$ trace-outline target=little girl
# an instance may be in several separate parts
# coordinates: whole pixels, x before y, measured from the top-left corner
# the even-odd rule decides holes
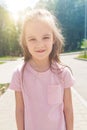
[[[59,54],[60,54],[63,43],[63,37],[59,28],[57,28],[57,27],[54,16],[48,11],[44,9],[33,9],[26,17],[23,26],[23,28],[21,36],[21,45],[23,49],[24,53],[24,60],[23,64],[17,67],[13,74],[12,80],[10,84],[9,88],[15,90],[16,108],[16,116],[17,130],[73,130],[73,111],[72,104],[71,91],[71,87],[74,83],[74,79],[69,68],[63,65],[60,61]]]

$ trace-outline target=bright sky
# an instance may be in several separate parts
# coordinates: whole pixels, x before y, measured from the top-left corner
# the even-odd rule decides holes
[[[8,8],[12,13],[15,13],[26,8],[26,7],[30,7],[29,6],[33,8],[38,0],[4,0],[4,1]]]
[[[4,2],[8,9],[12,14],[15,20],[17,20],[19,10],[20,11],[22,11],[28,7],[29,7],[33,8],[35,5],[37,1],[38,3],[38,0],[4,0]],[[3,0],[0,0],[1,1]]]

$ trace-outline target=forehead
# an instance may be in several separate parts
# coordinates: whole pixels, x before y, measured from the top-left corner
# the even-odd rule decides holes
[[[49,21],[41,19],[35,19],[31,20],[26,23],[25,30],[25,34],[28,35],[30,34],[33,35],[35,34],[40,35],[42,34],[43,36],[46,32],[46,35],[48,33],[52,33],[52,29],[49,23]]]

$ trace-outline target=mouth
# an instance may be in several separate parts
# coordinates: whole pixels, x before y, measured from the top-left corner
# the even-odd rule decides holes
[[[45,52],[45,50],[38,50],[35,52],[41,53]]]

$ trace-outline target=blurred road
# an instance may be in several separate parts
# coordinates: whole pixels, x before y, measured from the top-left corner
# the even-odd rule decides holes
[[[78,54],[73,54],[75,55],[62,55],[61,58],[62,62],[64,63],[70,67],[71,67],[71,68],[73,72],[74,78],[75,76],[76,83],[74,87],[81,96],[87,101],[87,61],[79,60],[75,59]]]

